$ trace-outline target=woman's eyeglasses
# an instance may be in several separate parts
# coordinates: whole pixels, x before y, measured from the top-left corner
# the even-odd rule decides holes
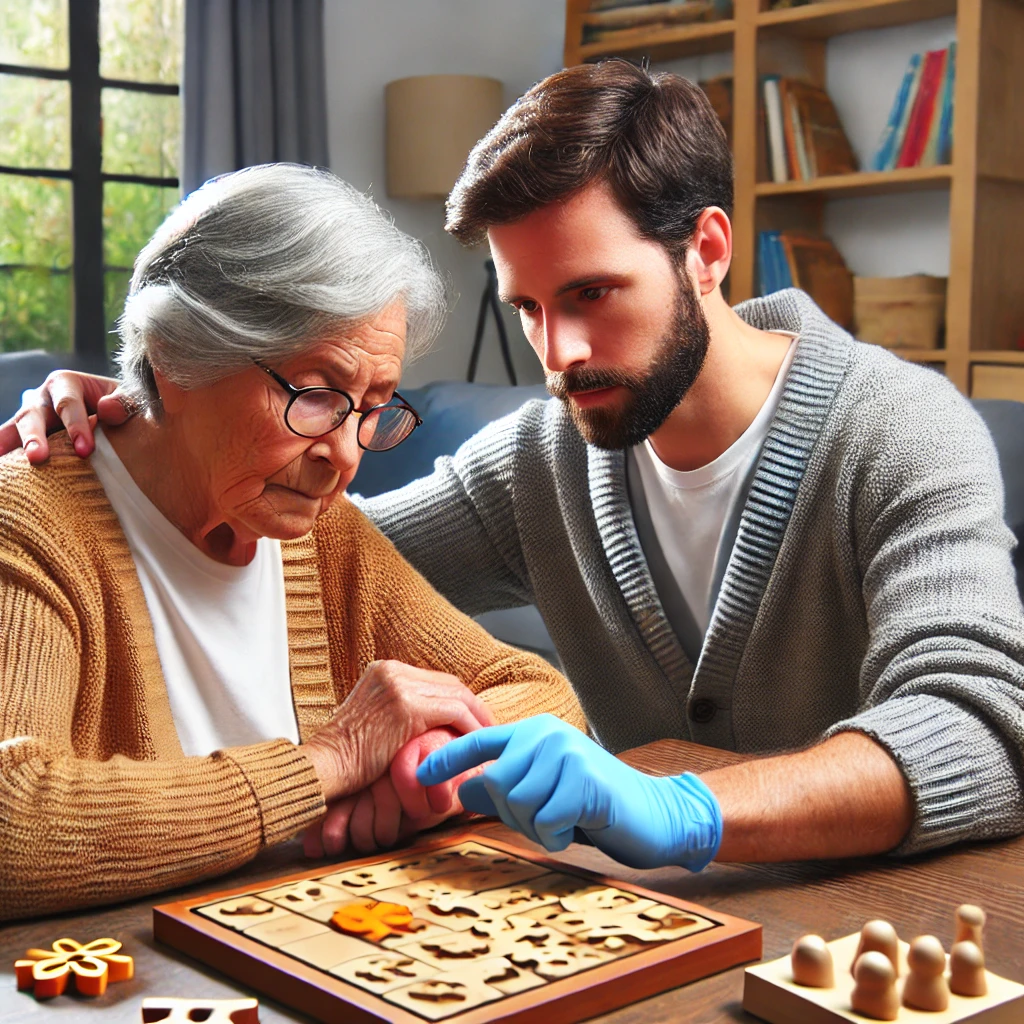
[[[372,451],[386,451],[402,443],[423,422],[420,416],[396,391],[390,401],[365,410],[357,410],[351,396],[341,390],[319,386],[296,388],[281,376],[258,360],[254,360],[255,364],[273,379],[290,397],[284,412],[285,425],[295,434],[307,438],[319,437],[338,429],[353,412],[360,417],[357,432],[357,442],[362,449]]]

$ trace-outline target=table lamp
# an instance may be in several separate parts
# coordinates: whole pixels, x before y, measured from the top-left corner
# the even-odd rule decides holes
[[[496,122],[504,110],[503,86],[500,81],[487,77],[445,74],[409,77],[390,82],[385,86],[387,192],[391,198],[430,199],[446,198],[465,165],[470,150]],[[504,363],[511,382],[517,383],[497,293],[497,281],[492,261],[486,263],[487,278],[481,300],[467,379],[474,381],[488,310],[494,313]]]

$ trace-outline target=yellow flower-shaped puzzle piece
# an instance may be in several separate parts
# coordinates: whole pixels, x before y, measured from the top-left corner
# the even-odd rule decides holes
[[[96,939],[84,946],[71,938],[62,938],[55,941],[51,950],[29,949],[24,959],[14,962],[18,990],[32,990],[37,999],[48,998],[62,994],[66,989],[69,980],[73,977],[76,990],[85,996],[98,996],[104,993],[108,983],[127,980],[133,977],[134,969],[133,957],[118,953],[123,944],[110,938]]]

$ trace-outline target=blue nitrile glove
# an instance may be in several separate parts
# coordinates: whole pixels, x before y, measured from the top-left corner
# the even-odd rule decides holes
[[[416,778],[425,786],[438,784],[488,760],[496,762],[461,786],[458,793],[465,809],[499,817],[505,824],[552,851],[561,851],[571,843],[575,826],[581,828],[598,848],[621,863],[641,869],[676,864],[697,872],[713,860],[721,843],[722,817],[716,798],[701,780],[691,773],[673,777],[652,777],[628,766],[574,728],[545,713],[513,724],[481,729],[458,738],[430,754],[419,767]]]

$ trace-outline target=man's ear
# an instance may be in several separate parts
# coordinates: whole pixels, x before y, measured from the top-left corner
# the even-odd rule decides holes
[[[728,271],[731,263],[732,249],[731,223],[727,214],[719,207],[707,207],[698,219],[686,257],[687,269],[693,277],[701,295],[707,295],[720,286]]]
[[[187,391],[171,381],[159,371],[153,368],[153,375],[156,383],[162,409],[168,414],[172,415],[181,411],[184,407],[187,397]]]

